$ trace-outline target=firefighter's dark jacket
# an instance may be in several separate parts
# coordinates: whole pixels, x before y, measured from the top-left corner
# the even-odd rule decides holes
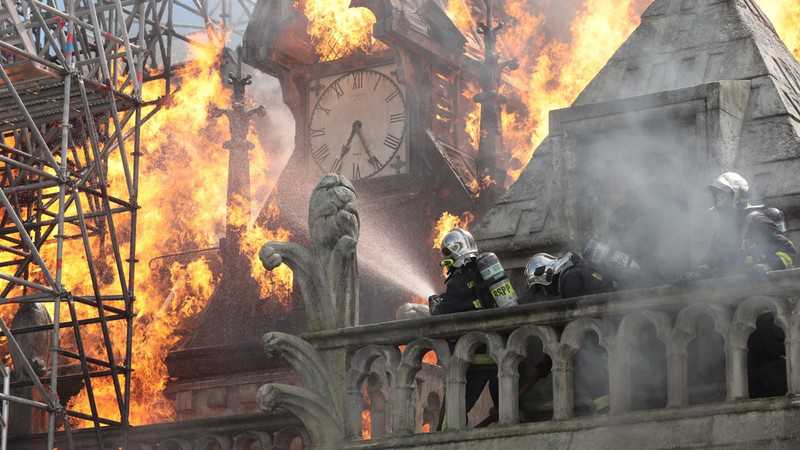
[[[489,290],[489,286],[483,280],[478,269],[476,258],[472,258],[460,268],[452,268],[445,282],[445,290],[436,308],[431,309],[431,314],[436,315],[456,313],[498,307]]]
[[[600,271],[582,257],[574,253],[569,253],[563,257],[569,257],[570,263],[562,267],[554,274],[552,283],[547,286],[541,286],[537,289],[530,289],[522,303],[531,303],[542,300],[541,292],[545,294],[547,298],[569,298],[605,292],[615,289],[615,284],[613,279]]]
[[[567,269],[558,277],[559,293],[562,298],[569,298],[593,294],[613,290],[613,284],[611,280],[587,263],[580,260],[577,264]]]
[[[797,250],[793,242],[780,231],[777,224],[760,210],[749,213],[745,220],[745,227],[742,246],[744,252],[745,264],[762,264],[771,270],[782,270],[794,267],[797,254]]]

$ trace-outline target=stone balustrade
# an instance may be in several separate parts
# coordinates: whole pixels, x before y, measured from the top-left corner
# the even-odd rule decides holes
[[[372,438],[402,439],[420,432],[420,398],[415,396],[424,355],[434,351],[443,386],[445,431],[468,429],[465,395],[466,372],[477,352],[486,353],[496,365],[499,382],[499,425],[514,426],[521,422],[519,399],[520,365],[535,347],[551,360],[552,422],[562,422],[587,412],[576,406],[576,400],[587,395],[580,384],[586,380],[608,380],[605,391],[589,395],[589,401],[607,397],[608,412],[595,413],[598,420],[624,416],[637,410],[674,411],[705,402],[722,408],[753,397],[777,397],[800,392],[800,344],[800,270],[770,273],[769,279],[756,281],[742,277],[701,281],[689,287],[666,287],[604,294],[574,299],[552,301],[510,308],[385,323],[308,334],[303,337],[322,352],[348,350],[345,384],[348,433],[355,449],[362,435],[363,412],[376,404],[365,398],[367,380],[380,380],[386,398],[379,411],[373,411]],[[577,357],[588,345],[601,354],[597,359]],[[583,368],[581,361],[596,361]]]
[[[300,422],[288,415],[266,417],[263,413],[243,416],[231,416],[134,427],[129,431],[127,450],[304,450],[310,441],[308,435]],[[94,430],[74,430],[72,438],[76,450],[98,449]],[[39,449],[45,447],[45,434],[10,440],[9,447],[18,450]],[[124,439],[119,429],[102,433],[103,448],[109,450],[122,448]],[[65,434],[61,432],[58,438],[58,448],[68,448]]]

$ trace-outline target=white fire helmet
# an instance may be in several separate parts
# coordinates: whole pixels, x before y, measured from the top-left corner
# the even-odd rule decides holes
[[[749,184],[743,176],[735,172],[726,172],[721,175],[708,186],[713,196],[714,205],[712,209],[746,209],[750,206],[749,202],[750,192]]]
[[[547,253],[537,253],[529,260],[525,267],[524,274],[529,289],[535,285],[548,286],[552,284],[555,270],[559,259]]]
[[[461,267],[466,263],[467,259],[478,254],[478,250],[476,242],[472,234],[465,230],[460,228],[455,228],[446,234],[441,241],[441,249],[443,257],[441,263],[442,267]]]

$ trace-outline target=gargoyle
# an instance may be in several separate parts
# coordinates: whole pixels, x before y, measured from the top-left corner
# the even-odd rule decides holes
[[[266,384],[260,387],[257,396],[260,411],[271,414],[279,410],[285,410],[299,418],[310,435],[312,449],[340,449],[338,445],[344,437],[345,429],[342,413],[337,406],[335,390],[332,385],[335,381],[323,358],[313,346],[301,338],[278,332],[270,332],[263,336],[263,346],[267,355],[282,357],[291,365],[295,373],[299,374],[303,387],[280,384]]]
[[[292,269],[303,299],[310,331],[348,327],[358,325],[358,274],[356,254],[360,222],[355,203],[357,196],[353,185],[343,176],[330,174],[323,177],[312,193],[309,204],[309,226],[312,248],[308,249],[296,243],[268,242],[260,249],[259,257],[266,270],[273,270],[284,262]]]

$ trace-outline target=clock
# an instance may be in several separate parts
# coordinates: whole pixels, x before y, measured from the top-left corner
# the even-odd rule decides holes
[[[321,79],[310,115],[308,134],[311,159],[323,173],[335,173],[346,176],[355,181],[403,173],[408,162],[407,126],[408,116],[404,92],[391,74],[391,67],[357,70]]]

